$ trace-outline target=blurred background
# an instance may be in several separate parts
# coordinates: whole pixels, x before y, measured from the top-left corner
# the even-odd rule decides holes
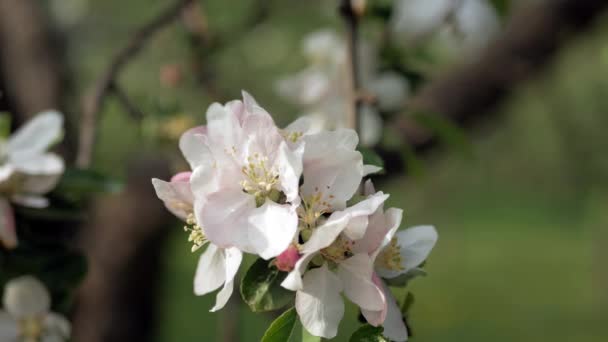
[[[376,187],[390,193],[389,205],[405,209],[403,228],[419,224],[435,224],[441,238],[426,265],[428,276],[416,279],[408,289],[417,297],[410,316],[415,341],[607,341],[608,301],[608,177],[607,129],[608,125],[608,16],[600,12],[602,1],[473,1],[464,14],[461,8],[434,12],[432,1],[397,5],[400,1],[368,0],[360,35],[372,48],[376,73],[391,71],[403,78],[398,109],[376,110],[384,125],[374,148],[385,160],[387,173],[375,178]],[[345,24],[337,13],[338,1],[321,0],[307,1],[206,0],[193,2],[171,24],[163,25],[125,65],[112,82],[120,91],[111,93],[98,112],[98,132],[92,160],[93,168],[126,182],[125,192],[98,199],[92,207],[94,222],[83,231],[82,245],[91,259],[90,271],[74,310],[76,341],[258,341],[274,316],[252,314],[235,293],[228,307],[218,313],[209,313],[215,296],[195,297],[191,290],[198,255],[192,253],[181,223],[165,215],[148,182],[151,177],[165,178],[186,168],[176,143],[183,130],[204,122],[204,112],[211,102],[239,98],[241,89],[248,90],[282,127],[311,110],[280,92],[279,82],[311,66],[302,43],[312,33],[326,28],[343,37]],[[18,1],[0,0],[0,31],[2,108],[26,116],[48,104],[55,104],[70,115],[65,154],[74,154],[85,99],[135,33],[175,3],[167,0],[70,0]],[[350,305],[336,341],[346,341],[357,326],[357,310]],[[27,41],[20,36],[44,38],[47,46]],[[47,67],[19,68],[30,63],[51,63]],[[422,115],[429,115],[433,120],[416,121]],[[18,10],[26,2],[30,9]]]

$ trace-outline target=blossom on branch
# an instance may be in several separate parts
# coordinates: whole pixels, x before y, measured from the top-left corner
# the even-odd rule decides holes
[[[48,200],[42,196],[54,188],[64,171],[64,162],[60,156],[46,151],[61,138],[63,130],[63,118],[60,113],[53,111],[47,111],[39,114],[17,130],[14,134],[7,139],[0,137],[0,241],[7,248],[14,248],[17,244],[13,211],[10,202],[27,207],[40,208],[48,206]]]

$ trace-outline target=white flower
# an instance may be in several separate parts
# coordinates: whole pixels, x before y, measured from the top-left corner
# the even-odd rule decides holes
[[[281,79],[277,83],[277,92],[295,104],[303,107],[306,115],[312,119],[314,126],[326,129],[346,128],[349,105],[350,87],[347,60],[347,49],[344,40],[335,32],[331,30],[322,30],[311,33],[303,40],[303,52],[311,65],[292,76]],[[406,99],[409,92],[409,86],[406,79],[394,73],[377,74],[376,51],[370,44],[365,43],[360,46],[359,56],[360,66],[359,74],[363,88],[377,95],[378,106],[381,110],[392,111],[401,108]],[[365,105],[360,114],[362,123],[361,141],[362,145],[373,145],[381,139],[382,120],[375,108]],[[387,92],[387,86],[391,88]]]
[[[418,226],[397,232],[402,218],[402,210],[393,208],[384,211],[380,206],[375,213],[369,218],[369,224],[365,234],[362,239],[356,241],[352,249],[353,253],[367,253],[373,260],[375,271],[373,281],[383,292],[384,307],[380,310],[373,310],[361,309],[362,313],[369,323],[375,326],[382,324],[384,328],[383,335],[395,341],[406,341],[408,336],[407,329],[403,321],[401,312],[394,297],[386,285],[380,278],[392,279],[416,269],[429,255],[437,240],[437,232],[433,226]],[[369,194],[375,192],[372,183],[368,181],[365,185],[365,192]]]
[[[474,53],[485,47],[488,43],[498,32],[500,25],[498,15],[493,7],[485,0],[397,0],[394,4],[393,14],[391,18],[391,26],[395,37],[402,41],[410,42],[427,38],[436,38],[440,44],[446,45],[453,52]]]
[[[235,248],[220,248],[207,240],[203,227],[196,223],[193,213],[193,205],[194,197],[190,188],[190,182],[191,172],[183,172],[173,176],[170,183],[157,179],[152,180],[158,197],[162,200],[170,211],[178,217],[187,222],[186,230],[190,232],[189,241],[193,243],[192,252],[208,244],[207,248],[200,258],[197,267],[194,282],[194,291],[196,295],[204,295],[216,290],[223,285],[216,297],[216,302],[211,311],[216,311],[224,307],[233,292],[234,279],[242,260],[242,252]]]
[[[24,276],[9,281],[5,286],[3,298],[4,311],[0,311],[0,340],[8,342],[60,342],[69,340],[71,327],[66,318],[59,314],[50,311],[51,298],[49,292],[41,282],[32,276]]]
[[[41,113],[21,127],[10,137],[6,140],[0,139],[0,241],[8,248],[14,248],[17,243],[13,214],[9,201],[25,206],[34,207],[44,207],[48,205],[48,200],[41,196],[54,188],[64,170],[64,164],[62,159],[54,153],[46,152],[48,148],[60,138],[62,134],[63,117],[57,112],[51,111]]]

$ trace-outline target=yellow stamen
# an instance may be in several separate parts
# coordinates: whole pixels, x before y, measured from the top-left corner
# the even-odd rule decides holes
[[[191,250],[191,252],[195,252],[202,247],[208,242],[204,233],[203,229],[197,224],[193,213],[190,213],[187,217],[186,224],[188,224],[184,226],[184,230],[190,232],[188,239],[188,241],[193,243]]]
[[[402,271],[406,268],[403,267],[403,261],[400,252],[400,247],[396,238],[392,238],[389,245],[387,246],[381,251],[376,260],[376,265],[389,270],[398,271]]]

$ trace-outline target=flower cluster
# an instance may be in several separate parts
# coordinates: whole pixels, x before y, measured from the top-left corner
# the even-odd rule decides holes
[[[312,128],[316,130],[342,128],[346,126],[346,116],[349,111],[348,102],[343,100],[350,96],[350,79],[348,66],[347,45],[344,39],[337,33],[331,30],[318,30],[305,37],[302,44],[302,51],[308,62],[308,66],[297,73],[281,79],[277,82],[277,92],[285,98],[297,105],[305,108],[305,114],[314,124]],[[358,74],[361,80],[363,89],[370,92],[375,98],[378,106],[373,106],[363,102],[360,115],[362,123],[361,143],[366,146],[374,145],[381,139],[382,121],[378,111],[394,111],[402,108],[407,98],[409,91],[409,83],[403,76],[393,71],[378,72],[377,57],[378,53],[373,45],[363,42],[358,52],[359,62]]]
[[[46,342],[63,342],[69,339],[71,332],[71,325],[64,316],[50,311],[51,301],[48,289],[37,279],[31,276],[24,276],[10,280],[5,286],[3,300],[4,311],[0,311],[0,341]]]
[[[63,131],[63,116],[56,111],[47,111],[41,113],[21,127],[9,138],[0,137],[0,242],[7,248],[14,248],[17,244],[14,215],[10,202],[23,206],[39,208],[48,206],[48,200],[42,196],[54,188],[64,171],[64,161],[57,155],[46,150],[60,139]]]
[[[197,295],[209,293],[221,287],[212,311],[223,308],[232,293],[235,277],[245,252],[271,261],[277,269],[288,273],[280,286],[295,292],[295,306],[303,326],[313,335],[332,339],[336,334],[345,309],[341,293],[358,305],[369,323],[375,326],[383,325],[386,337],[398,341],[407,340],[407,330],[395,300],[382,280],[397,277],[416,268],[424,261],[437,240],[437,234],[432,226],[416,227],[397,233],[403,212],[394,208],[384,211],[383,204],[389,196],[375,189],[370,181],[365,182],[363,194],[358,194],[363,178],[380,168],[364,164],[361,153],[357,151],[358,137],[353,130],[314,131],[309,118],[301,118],[284,129],[279,129],[269,114],[248,94],[244,92],[243,100],[211,105],[207,112],[207,125],[193,128],[182,135],[180,147],[192,170],[177,174],[168,182],[157,179],[152,180],[158,196],[170,211],[186,222],[193,251],[208,245],[200,258],[195,277],[194,290]]]

